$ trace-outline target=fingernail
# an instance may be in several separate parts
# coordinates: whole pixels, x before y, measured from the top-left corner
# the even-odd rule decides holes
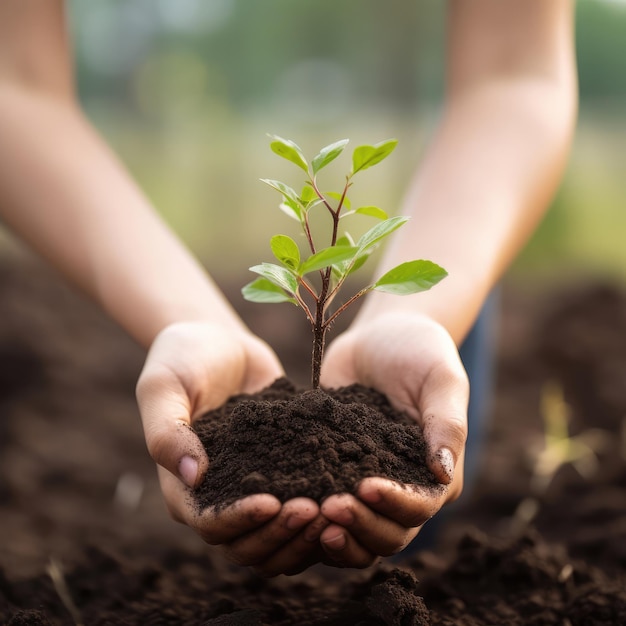
[[[346,543],[345,537],[343,533],[339,533],[338,535],[329,539],[324,539],[324,545],[328,546],[332,550],[341,550],[345,547]]]
[[[435,455],[444,473],[448,479],[448,483],[452,482],[454,476],[454,472],[455,466],[454,457],[450,449],[444,447],[439,450]]]
[[[196,483],[198,471],[198,464],[196,460],[189,456],[184,456],[180,461],[178,467],[179,476],[188,487],[193,488]]]

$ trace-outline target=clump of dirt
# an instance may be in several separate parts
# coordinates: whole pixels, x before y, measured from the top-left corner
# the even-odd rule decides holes
[[[266,626],[343,626],[347,624],[366,626],[421,626],[429,623],[429,614],[418,592],[418,582],[410,572],[388,567],[372,572],[337,578],[331,583],[328,576],[313,572],[298,579],[261,579],[240,568],[234,569],[219,559],[189,555],[178,551],[164,554],[158,564],[141,558],[131,560],[119,554],[114,557],[91,547],[86,554],[86,559],[65,576],[67,587],[71,589],[83,623],[93,625],[120,624],[139,624],[149,626]],[[67,609],[45,575],[6,588],[12,598],[3,606],[0,602],[0,617],[4,617],[8,607],[12,626],[27,624],[43,625],[72,623]],[[14,609],[31,603],[35,597],[42,609]],[[96,587],[100,583],[107,583],[101,588]]]
[[[205,479],[195,492],[200,507],[212,505],[220,508],[244,496],[255,493],[270,493],[283,502],[299,496],[309,497],[320,503],[331,494],[346,492],[354,493],[361,478],[373,476],[387,477],[405,485],[417,485],[434,489],[443,489],[426,465],[427,448],[421,429],[409,416],[393,409],[383,395],[361,385],[353,385],[341,389],[300,391],[284,377],[256,395],[235,395],[223,407],[209,413],[195,423],[194,427],[204,445],[211,463]]]
[[[512,626],[579,624],[626,624],[626,591],[623,582],[582,561],[573,560],[564,545],[546,543],[535,529],[530,529],[517,538],[495,539],[475,530],[467,532],[457,545],[454,559],[438,571],[418,558],[410,565],[420,578],[419,592],[430,610],[433,624],[476,626],[488,624],[506,624]]]
[[[362,626],[481,626],[492,624],[527,626],[574,624],[613,625],[626,623],[626,591],[623,582],[582,561],[572,560],[563,546],[545,543],[537,532],[531,530],[514,539],[496,540],[476,531],[468,532],[457,545],[454,557],[446,562],[426,553],[395,567],[385,564],[365,572],[313,570],[294,578],[261,579],[241,568],[235,569],[219,559],[170,550],[157,561],[106,554],[97,549],[88,549],[82,562],[64,577],[86,625],[137,624],[152,626],[343,626],[351,624]],[[12,626],[31,624],[42,626],[73,623],[69,613],[48,577],[44,575],[8,586],[4,580],[0,586],[0,617]]]
[[[163,505],[154,466],[146,451],[133,392],[144,354],[93,307],[62,286],[52,273],[31,259],[9,257],[0,259],[0,624],[61,626],[77,624],[67,605],[69,595],[83,623],[95,626],[115,624],[174,625],[422,626],[549,625],[626,624],[626,385],[626,292],[622,286],[588,284],[527,293],[505,288],[494,415],[476,487],[460,506],[446,507],[436,550],[401,556],[362,572],[316,566],[295,577],[266,580],[227,562],[182,525],[172,524]],[[546,381],[560,385],[570,410],[569,432],[573,435],[590,431],[602,436],[595,473],[583,476],[570,465],[560,468],[541,498],[531,492],[533,451],[544,442],[540,401]],[[308,327],[299,335],[275,317],[268,318],[265,338],[281,340],[286,351],[308,346]],[[130,477],[143,491],[132,505],[116,496],[118,485]],[[520,502],[536,499],[531,526],[519,523]],[[52,563],[58,564],[56,585],[45,570]],[[245,320],[254,324],[260,307],[254,307]]]

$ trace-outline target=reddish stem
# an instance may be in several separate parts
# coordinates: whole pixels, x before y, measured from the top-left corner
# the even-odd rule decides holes
[[[332,268],[328,267],[325,271],[320,271],[322,283],[319,294],[315,299],[316,303],[316,313],[313,328],[312,373],[312,386],[314,390],[320,387],[321,368],[325,345],[326,334],[333,320],[337,317],[337,312],[328,320],[326,320],[326,308],[328,303],[330,282]],[[346,179],[346,183],[336,211],[333,209],[325,197],[318,189],[315,178],[311,178],[311,183],[315,192],[331,214],[333,221],[333,226],[330,246],[336,245],[340,215],[349,186],[349,178]],[[307,235],[312,247],[312,241],[308,224],[308,219],[305,223]],[[340,308],[339,312],[343,311],[356,298],[352,298]]]

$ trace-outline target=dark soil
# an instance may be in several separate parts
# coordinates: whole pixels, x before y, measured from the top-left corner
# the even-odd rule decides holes
[[[219,508],[249,494],[258,493],[272,493],[282,502],[300,496],[309,497],[320,503],[331,494],[346,492],[354,493],[360,479],[372,476],[381,476],[395,480],[404,485],[418,485],[435,489],[441,487],[426,465],[426,445],[420,427],[407,416],[393,409],[382,394],[360,385],[332,390],[299,390],[286,379],[280,379],[259,394],[235,396],[220,409],[209,413],[194,425],[211,461],[210,469],[196,493],[200,507],[212,505]]]
[[[144,355],[92,307],[63,287],[55,277],[27,256],[0,260],[0,624],[160,625],[164,624],[431,625],[626,624],[626,292],[620,287],[595,283],[527,293],[509,287],[505,292],[494,418],[475,489],[445,515],[436,547],[360,572],[317,566],[298,576],[265,580],[223,561],[218,550],[206,547],[191,531],[170,521],[163,506],[152,462],[146,453],[132,390]],[[571,434],[591,433],[596,443],[598,465],[584,477],[569,464],[561,467],[543,493],[531,490],[532,465],[542,444],[541,398],[548,382],[561,388],[570,410]],[[293,321],[287,308],[267,318],[262,307],[241,310],[255,330],[277,347],[284,362],[308,362],[309,335]]]

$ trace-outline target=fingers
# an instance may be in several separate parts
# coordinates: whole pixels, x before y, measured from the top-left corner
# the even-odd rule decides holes
[[[193,498],[193,495],[175,476],[159,467],[159,477],[166,504],[171,515],[174,519],[191,527],[208,543],[212,545],[224,544],[233,541],[243,535],[257,529],[276,516],[281,510],[281,503],[273,496],[269,494],[256,494],[237,501],[231,505],[218,512],[212,509],[200,510]]]
[[[365,548],[357,541],[347,529],[340,525],[330,524],[322,533],[320,540],[321,545],[327,557],[323,562],[336,567],[341,567],[364,568],[369,567],[377,561],[378,556]]]
[[[412,494],[410,487],[405,489],[385,479],[366,479],[373,481],[361,491],[372,503],[364,499],[360,500],[349,494],[342,494],[330,497],[322,504],[322,513],[330,520],[348,530],[358,543],[371,553],[386,556],[399,552],[415,537],[418,528],[430,518],[442,504],[443,500],[433,502],[419,494]]]
[[[383,516],[392,519],[401,526],[407,528],[414,528],[422,525],[438,512],[448,499],[448,488],[444,486],[432,489],[415,486],[404,486],[388,479],[377,477],[372,477],[362,480],[357,491],[358,496],[367,506]]]
[[[197,486],[208,467],[208,459],[201,443],[190,425],[190,407],[188,397],[181,385],[167,370],[163,369],[161,374],[151,370],[150,376],[140,376],[136,392],[139,409],[141,414],[148,451],[156,463],[169,471],[190,488]]]
[[[291,576],[299,573],[311,566],[322,561],[324,557],[324,552],[319,542],[319,538],[324,529],[328,527],[330,522],[319,513],[316,518],[310,522],[289,541],[278,549],[262,563],[257,564],[253,568],[256,573],[267,577],[282,574]]]
[[[370,553],[384,556],[388,556],[397,552],[403,548],[409,540],[410,530],[379,514],[349,494],[343,494],[336,496],[331,496],[323,505],[323,514],[330,520],[348,530],[359,544]],[[328,541],[328,532],[324,538]]]
[[[188,486],[195,487],[201,480],[208,466],[206,453],[190,426],[193,418],[221,405],[231,395],[244,391],[254,391],[270,383],[283,372],[275,354],[262,342],[248,333],[238,332],[206,323],[189,322],[170,325],[153,342],[137,385],[136,393],[149,452],[156,462],[170,471]]]
[[[448,364],[445,368],[434,368],[430,375],[426,380],[420,394],[419,408],[422,416],[422,427],[429,450],[428,465],[439,482],[446,485],[455,482],[455,492],[460,493],[462,486],[462,464],[467,433],[467,407],[469,399],[469,383],[464,369],[459,360]]]
[[[295,574],[320,561],[323,555],[318,538],[329,522],[319,514],[319,507],[314,501],[306,498],[295,498],[282,505],[275,497],[268,494],[257,494],[244,498],[217,512],[211,509],[199,510],[193,500],[192,493],[166,470],[159,468],[161,487],[170,513],[174,519],[191,527],[210,545],[221,545],[228,559],[240,565],[252,566],[259,575],[274,576],[281,574]]]
[[[249,535],[238,538],[227,546],[226,551],[235,562],[244,565],[255,565],[263,562],[297,534],[306,524],[310,522],[318,515],[319,509],[315,501],[305,498],[296,498],[285,503],[278,514],[261,528]]]
[[[397,313],[376,318],[355,327],[335,340],[329,347],[322,375],[324,384],[331,386],[358,381],[383,391],[396,408],[406,412],[421,424],[429,449],[428,465],[441,484],[455,483],[455,489],[448,494],[453,498],[460,489],[460,480],[464,446],[467,434],[467,407],[469,399],[469,385],[466,373],[453,340],[444,328],[427,317]]]
[[[314,501],[307,498],[296,498],[285,503],[279,513],[263,526],[246,535],[239,537],[225,546],[226,555],[233,561],[241,565],[253,566],[258,573],[265,576],[273,576],[283,573],[295,573],[306,568],[316,547],[316,542],[306,540],[304,536],[304,528],[319,516],[319,507]],[[316,557],[313,561],[320,559]]]
[[[242,388],[242,391],[248,393],[254,393],[270,385],[277,379],[284,375],[284,371],[278,358],[265,342],[254,336],[246,336],[246,374]]]

